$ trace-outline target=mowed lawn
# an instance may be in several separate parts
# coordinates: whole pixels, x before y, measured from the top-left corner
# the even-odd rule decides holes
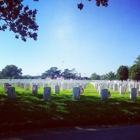
[[[43,96],[43,87],[40,87],[38,91],[38,95],[31,94],[31,89],[28,91],[24,89],[18,88],[20,87],[15,87],[16,91],[16,99],[13,100],[7,99],[7,93],[5,93],[3,88],[4,87],[0,86],[0,131],[13,131],[33,129],[42,129],[50,127],[60,127],[81,126],[104,125],[112,125],[128,123],[140,123],[140,96],[138,96],[136,100],[131,100],[128,89],[125,95],[119,95],[119,91],[114,91],[110,90],[112,96],[107,100],[101,100],[100,95],[96,89],[89,83],[86,88],[82,94],[80,99],[76,100],[72,98],[72,90],[60,91],[60,94],[54,94],[52,89],[52,96],[51,100],[44,101]]]

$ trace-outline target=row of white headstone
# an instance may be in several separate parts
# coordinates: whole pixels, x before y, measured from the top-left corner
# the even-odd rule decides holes
[[[30,84],[19,83],[19,82],[14,85],[12,85],[8,83],[3,83],[3,87],[8,96],[9,99],[14,99],[16,96],[15,91],[15,87],[14,87],[15,85],[19,87],[22,88],[26,88],[24,89],[29,90]],[[75,87],[70,86],[72,87],[70,88],[73,88],[73,98],[76,99],[80,99],[80,94],[83,93],[84,89],[85,89],[87,84],[81,84],[83,85],[78,85]],[[46,82],[44,85],[44,91],[43,96],[44,100],[52,99],[51,98],[51,87],[48,87],[48,85]],[[32,85],[32,94],[36,95],[37,93],[38,95],[38,89],[40,86],[41,85],[33,84]],[[59,94],[60,92],[60,86],[58,85],[52,85],[52,86],[54,90],[54,94]],[[67,84],[64,83],[62,86],[62,90],[66,90],[67,88]]]
[[[48,87],[49,84],[54,90],[55,95],[56,94],[60,92],[60,86],[62,90],[72,89],[73,87],[73,97],[77,99],[79,99],[80,98],[78,89],[75,88],[79,87],[80,89],[80,93],[82,92],[81,90],[84,89],[89,82],[90,81],[74,81],[68,80],[64,82],[65,81],[51,80],[46,82],[46,80],[39,80],[30,81],[30,83],[29,84],[29,80],[14,80],[8,82],[10,83],[7,84],[17,86],[22,88],[26,88],[24,89],[29,90],[29,87],[32,86],[32,92],[33,94],[37,94],[38,88],[43,85],[45,87],[43,88]],[[109,89],[116,91],[118,91],[119,89],[120,94],[125,94],[126,92],[126,88],[129,87],[130,94],[130,98],[132,99],[136,99],[137,95],[137,90],[140,90],[140,84],[135,82],[128,82],[128,81],[123,82],[117,81],[119,82],[114,81],[110,82],[111,81],[93,81],[91,82],[94,86],[99,92],[101,95],[101,99],[107,99],[111,96],[110,95]],[[44,89],[44,93],[47,93],[47,90]],[[140,91],[139,94],[140,96]]]
[[[115,80],[115,82],[113,81],[114,82],[106,81],[102,81],[104,82],[98,81],[93,81],[95,82],[91,82],[94,86],[99,92],[101,95],[101,99],[108,99],[109,95],[109,93],[107,96],[107,92],[110,93],[109,90],[110,89],[116,91],[120,90],[119,91],[120,94],[125,94],[126,92],[127,87],[129,87],[130,95],[130,99],[136,99],[138,94],[139,97],[140,95],[140,83],[135,83],[137,82],[132,83],[128,82],[118,82],[117,84]]]

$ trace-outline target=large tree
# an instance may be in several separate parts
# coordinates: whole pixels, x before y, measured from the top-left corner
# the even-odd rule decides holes
[[[134,62],[136,65],[140,65],[140,55],[139,55]]]
[[[24,41],[26,41],[27,38],[34,38],[32,39],[37,40],[37,35],[36,31],[38,30],[38,26],[36,22],[36,17],[37,11],[36,9],[32,10],[27,6],[25,6],[22,4],[23,0],[0,0],[0,22],[1,22],[0,26],[0,30],[5,31],[7,29],[15,33],[15,37],[17,38],[22,37],[20,38]],[[36,1],[38,0],[33,0]]]
[[[93,73],[90,78],[92,79],[90,80],[100,80],[100,76],[95,73]]]
[[[103,80],[107,80],[108,78],[106,74],[102,74],[104,75],[100,75],[100,79]]]
[[[30,6],[25,6],[22,4],[23,0],[0,0],[0,30],[2,31],[6,31],[4,30],[8,29],[13,32],[14,32],[16,38],[18,39],[19,37],[24,41],[28,40],[26,39],[28,38],[32,38],[35,40],[37,40],[37,31],[39,26],[38,26],[36,22],[36,17],[37,11],[36,9],[32,10],[28,7]],[[107,7],[108,5],[108,0],[96,0],[96,5],[99,6],[101,5]],[[84,6],[82,2],[82,0],[80,4],[77,4],[77,7],[81,10]],[[37,0],[32,0],[35,1],[39,1]],[[87,1],[91,1],[93,0],[89,0]]]
[[[118,69],[117,72],[117,79],[123,81],[123,80],[127,80],[129,76],[129,68],[126,66],[121,65]]]
[[[48,76],[49,76],[53,79],[56,79],[59,75],[60,77],[61,70],[57,70],[59,69],[56,67],[52,67],[48,70],[44,72],[46,73],[42,73],[42,74],[41,78],[44,79]]]
[[[61,76],[66,79],[74,79],[78,78],[78,75],[75,69],[70,70],[68,69],[64,69],[64,72],[61,73]]]
[[[140,65],[138,65],[134,64],[130,69],[129,76],[130,74],[129,78],[133,80],[139,81],[140,79]]]
[[[18,66],[12,65],[8,65],[3,69],[2,70],[1,74],[3,78],[12,78],[17,79],[21,77],[22,73],[22,69],[17,67]]]
[[[106,74],[108,78],[108,80],[115,80],[116,78],[116,74],[115,73],[111,71],[112,72],[110,72],[107,74]]]

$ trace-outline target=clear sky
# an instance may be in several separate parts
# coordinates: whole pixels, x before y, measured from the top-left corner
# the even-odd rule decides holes
[[[116,72],[120,65],[132,66],[134,62],[140,53],[140,0],[109,0],[109,5],[107,8],[102,6],[99,7],[95,6],[95,0],[90,1],[83,0],[84,7],[82,11],[77,8],[77,4],[81,2],[81,0],[39,0],[39,2],[35,2],[32,0],[25,0],[24,3],[26,5],[28,4],[31,9],[38,9],[37,22],[39,26],[38,36],[38,40],[28,39],[27,42],[24,42],[20,39],[15,39],[14,34],[8,30],[4,32],[0,30],[0,71],[7,65],[13,64],[22,69],[23,75],[29,74],[30,75],[36,75],[41,74],[52,67],[58,67],[58,69],[62,69],[62,61],[64,61],[63,65],[63,69],[67,68],[71,70],[71,69],[75,68],[78,73],[81,73],[82,76],[90,76],[94,72],[100,75],[105,74],[111,71]]]

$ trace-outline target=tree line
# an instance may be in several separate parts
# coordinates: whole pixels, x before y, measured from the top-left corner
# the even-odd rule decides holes
[[[103,75],[99,75],[95,73],[94,72],[91,76],[91,80],[122,80],[120,81],[131,79],[137,81],[139,81],[140,79],[140,55],[139,55],[136,60],[135,60],[133,65],[130,67],[122,65],[118,68],[116,73],[111,71],[111,72],[108,73]]]
[[[82,79],[86,79],[86,80],[90,78],[87,77],[81,77],[81,76],[74,68],[70,70],[68,69],[64,69],[64,71],[61,70],[56,67],[52,67],[44,72],[40,75],[33,76],[29,75],[22,75],[22,69],[17,67],[18,66],[12,65],[7,65],[6,67],[1,70],[3,71],[0,71],[0,79],[40,79],[38,78],[43,79],[47,79],[45,78],[54,79],[60,78],[67,79],[75,79],[77,80]]]
[[[78,79],[87,80],[121,80],[121,81],[130,79],[138,81],[140,80],[140,54],[135,61],[133,65],[130,67],[122,65],[118,68],[116,73],[111,71],[112,72],[106,73],[108,74],[99,75],[95,73],[92,74],[91,77],[81,77],[81,74],[77,72],[74,68],[70,70],[68,69],[64,69],[64,71],[61,70],[56,67],[52,67],[44,72],[40,75],[33,76],[29,75],[22,75],[22,69],[17,67],[18,66],[12,65],[8,65],[0,71],[0,79],[38,79],[38,78],[42,79],[46,79],[47,77],[51,79],[63,78],[64,79],[73,79],[80,80]]]

